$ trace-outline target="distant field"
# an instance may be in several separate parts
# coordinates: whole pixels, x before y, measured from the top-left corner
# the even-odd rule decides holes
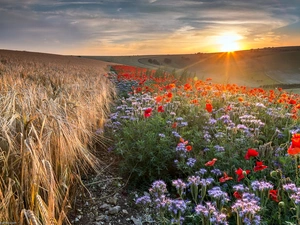
[[[129,56],[90,56],[89,58],[135,66],[143,67],[153,69],[162,68],[171,71],[176,70],[178,74],[185,70],[191,73],[201,79],[212,78],[214,82],[223,83],[235,83],[239,85],[243,85],[257,87],[265,85],[300,84],[300,47],[282,47],[280,48],[271,48],[242,51],[238,51],[234,53],[203,53],[180,55],[163,55]]]

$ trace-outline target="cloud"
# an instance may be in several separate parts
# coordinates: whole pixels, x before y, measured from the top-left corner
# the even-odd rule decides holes
[[[191,43],[198,47],[198,51],[213,43],[209,43],[210,37],[216,36],[224,31],[233,30],[243,36],[245,40],[252,42],[271,40],[280,42],[280,37],[284,37],[280,28],[288,27],[292,24],[299,22],[300,4],[298,0],[266,0],[262,1],[258,0],[247,1],[233,0],[228,1],[216,0],[187,0],[183,1],[177,0],[141,0],[137,1],[127,0],[94,0],[87,1],[55,0],[25,0],[21,3],[17,0],[0,0],[0,31],[0,49],[14,44],[28,49],[39,44],[42,51],[47,46],[54,46],[55,51],[62,51],[67,52],[76,49],[105,49],[108,53],[116,49],[125,49],[129,52],[139,52],[143,49],[157,48],[157,51],[166,51],[171,49],[186,50],[195,48],[187,46]],[[199,39],[207,41],[198,45]]]

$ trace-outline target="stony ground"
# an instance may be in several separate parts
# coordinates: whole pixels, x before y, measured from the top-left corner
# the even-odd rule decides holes
[[[155,224],[149,215],[145,215],[142,209],[135,205],[134,200],[138,195],[139,191],[129,191],[126,178],[121,178],[118,174],[116,159],[113,155],[109,156],[106,156],[105,162],[107,165],[104,171],[98,174],[92,173],[82,179],[85,187],[78,188],[76,198],[69,216],[71,224],[78,225],[84,224],[85,225],[123,225],[135,224],[133,225]]]

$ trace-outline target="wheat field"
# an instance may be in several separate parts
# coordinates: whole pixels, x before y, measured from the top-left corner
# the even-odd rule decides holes
[[[93,154],[92,142],[101,141],[102,137],[96,131],[101,128],[109,111],[109,106],[114,95],[114,87],[103,75],[107,70],[107,64],[100,61],[84,59],[77,57],[71,57],[38,53],[19,52],[0,50],[0,191],[0,222],[14,222],[20,224],[63,224],[68,223],[67,215],[72,199],[72,189],[78,185],[82,173],[91,168],[97,170],[101,169],[101,163]]]

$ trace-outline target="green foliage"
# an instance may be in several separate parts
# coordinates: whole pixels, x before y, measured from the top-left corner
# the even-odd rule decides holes
[[[175,158],[173,141],[170,135],[171,131],[170,127],[166,127],[166,120],[159,115],[154,116],[137,122],[126,122],[123,127],[116,135],[117,140],[115,153],[121,156],[122,160],[120,164],[120,171],[126,176],[130,176],[130,184],[133,186],[137,186],[142,184],[146,184],[148,185],[156,179],[161,179],[168,180],[174,176],[176,169],[173,162]],[[164,137],[159,136],[159,134],[164,134]]]

